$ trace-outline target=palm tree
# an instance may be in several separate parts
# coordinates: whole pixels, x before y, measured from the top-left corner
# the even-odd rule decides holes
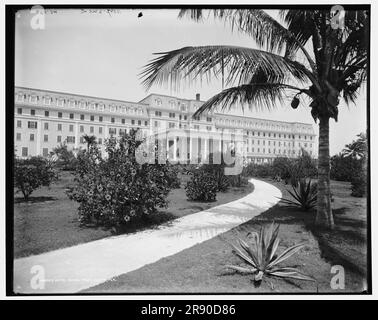
[[[93,136],[90,136],[86,134],[82,136],[84,137],[83,138],[87,144],[87,150],[89,150],[90,146],[95,144],[96,142],[96,137],[92,135]]]
[[[344,157],[345,156],[349,156],[356,159],[360,159],[364,160],[366,158],[367,154],[367,139],[366,134],[362,133],[361,133],[357,135],[358,139],[353,141],[352,143],[346,145],[342,152]]]
[[[230,46],[210,46],[188,47],[161,53],[146,65],[142,71],[143,83],[148,90],[154,84],[168,83],[176,87],[180,82],[198,80],[205,76],[208,80],[213,75],[222,79],[222,84],[228,87],[204,103],[193,116],[219,108],[221,110],[228,109],[235,104],[240,105],[243,110],[246,105],[250,108],[273,108],[277,101],[283,102],[291,94],[293,109],[297,108],[300,102],[310,107],[312,116],[315,121],[319,120],[318,188],[316,223],[330,228],[334,226],[330,197],[329,119],[333,118],[337,121],[339,99],[340,95],[348,103],[355,102],[360,87],[367,78],[369,27],[369,19],[366,11],[345,11],[344,28],[334,28],[333,19],[338,18],[332,16],[330,10],[281,10],[280,15],[283,25],[263,10],[220,9],[211,11],[215,18],[230,23],[233,28],[252,37],[260,49]],[[204,20],[204,11],[199,9],[180,10],[179,17],[188,16],[197,21]]]

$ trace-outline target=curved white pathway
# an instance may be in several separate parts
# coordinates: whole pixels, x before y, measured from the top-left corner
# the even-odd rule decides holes
[[[14,292],[19,293],[74,293],[101,283],[114,277],[137,269],[147,264],[155,262],[162,258],[176,253],[231,229],[256,216],[276,204],[282,195],[279,189],[268,183],[254,179],[248,180],[254,184],[254,192],[238,200],[176,219],[171,223],[156,229],[148,230],[131,234],[111,237],[41,254],[14,260]]]

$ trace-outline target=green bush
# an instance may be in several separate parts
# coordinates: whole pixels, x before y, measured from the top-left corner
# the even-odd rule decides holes
[[[227,176],[228,182],[230,186],[235,187],[242,187],[248,185],[248,178],[243,176],[244,175],[238,174],[240,175],[231,175]]]
[[[331,163],[330,178],[334,180],[351,182],[356,175],[362,170],[362,165],[361,160],[359,160],[350,156],[346,156],[340,153],[340,154],[331,157]]]
[[[198,170],[192,174],[191,179],[187,184],[185,188],[186,190],[186,194],[189,200],[200,201],[204,201],[208,202],[216,200],[216,193],[218,189],[217,183],[214,179],[213,175],[203,170]]]
[[[203,164],[200,168],[199,170],[201,170],[212,176],[217,186],[217,191],[224,192],[226,192],[229,188],[230,184],[229,179],[229,177],[225,175],[225,168],[226,166],[221,155],[218,155],[219,159],[220,159],[219,163],[214,163],[214,154],[210,154],[209,159],[209,163],[207,164]]]
[[[246,177],[253,177],[262,178],[273,177],[274,175],[272,164],[267,163],[261,164],[256,164],[251,162],[246,165],[243,169],[242,175]]]
[[[367,190],[367,177],[365,173],[363,172],[361,172],[352,178],[351,184],[351,188],[352,192],[351,195],[355,197],[362,197],[366,196]]]
[[[17,192],[21,192],[25,200],[27,200],[34,190],[38,189],[42,186],[48,186],[54,181],[58,179],[58,175],[54,167],[54,162],[48,159],[41,157],[32,157],[28,159],[15,159],[14,168],[14,185],[17,189]]]
[[[166,198],[170,190],[171,173],[167,164],[139,164],[136,160],[135,151],[142,142],[136,139],[137,131],[132,130],[130,134],[126,134],[118,139],[112,137],[105,141],[106,158],[102,156],[97,144],[90,145],[87,150],[78,155],[78,164],[75,171],[74,185],[67,192],[68,196],[79,203],[78,211],[80,220],[83,224],[91,223],[100,226],[120,228],[133,222],[147,220],[148,216],[156,213],[158,207],[165,207],[167,203]]]
[[[273,160],[272,166],[272,170],[274,175],[274,177],[278,177],[286,182],[288,182],[291,177],[292,173],[293,161],[294,160],[287,157],[278,157]]]

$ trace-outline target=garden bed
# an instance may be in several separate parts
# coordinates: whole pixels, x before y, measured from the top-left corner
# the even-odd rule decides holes
[[[344,261],[336,255],[329,255],[330,249],[343,250],[344,257],[360,266],[365,264],[361,259],[366,261],[366,241],[357,242],[345,236],[346,227],[350,232],[361,234],[360,240],[365,240],[366,228],[366,198],[354,198],[350,196],[350,183],[331,182],[334,195],[335,218],[337,225],[335,232],[322,234],[313,233],[314,229],[313,223],[315,216],[315,211],[305,213],[298,210],[285,207],[280,203],[265,212],[259,216],[233,229],[214,238],[134,271],[117,277],[100,285],[85,290],[85,292],[140,293],[269,293],[289,292],[308,293],[327,292],[333,293],[346,292],[361,292],[367,289],[364,283],[366,276],[347,263],[341,263],[345,269],[345,289],[333,290],[330,285],[332,276],[331,267]],[[270,279],[273,288],[267,282],[263,282],[260,287],[255,287],[251,280],[252,276],[241,275],[225,269],[226,264],[241,264],[240,260],[232,254],[229,243],[235,243],[237,237],[246,238],[249,232],[258,230],[260,226],[270,224],[273,219],[280,224],[280,238],[282,239],[279,251],[296,243],[306,242],[307,246],[298,253],[287,260],[286,264],[295,267],[317,279],[317,283],[294,280]],[[288,195],[285,184],[268,181],[280,188],[286,198]],[[325,237],[329,237],[327,246],[321,243]]]
[[[66,187],[72,182],[73,176],[68,172],[62,172],[60,180],[49,188],[43,187],[35,191],[31,196],[28,202],[23,201],[19,194],[15,195],[14,214],[14,254],[15,258],[23,257],[79,244],[111,236],[114,232],[102,228],[88,227],[81,227],[78,219],[77,208],[78,206],[76,202],[69,200],[65,193]],[[172,189],[168,196],[169,203],[168,208],[159,210],[159,214],[146,225],[142,226],[131,226],[126,232],[133,232],[147,227],[151,228],[165,221],[211,208],[218,205],[230,202],[243,197],[253,191],[253,185],[249,184],[248,186],[239,188],[235,187],[224,193],[218,192],[216,201],[208,203],[192,201],[188,201],[186,196],[184,186],[189,177],[181,176],[182,184],[181,189]]]

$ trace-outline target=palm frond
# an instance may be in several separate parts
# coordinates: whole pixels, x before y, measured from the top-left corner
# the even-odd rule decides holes
[[[285,55],[290,57],[296,53],[300,47],[300,45],[304,46],[309,40],[313,36],[315,27],[314,22],[314,10],[302,10],[294,9],[288,10],[280,10],[280,16],[282,20],[286,23],[288,31],[295,37],[296,41],[288,41],[286,49]]]
[[[277,83],[253,83],[255,84],[240,85],[242,86],[228,88],[217,94],[204,103],[200,108],[198,108],[193,116],[196,116],[214,109],[219,106],[221,110],[227,109],[234,105],[240,105],[244,111],[244,106],[248,105],[249,110],[250,109],[254,108],[258,110],[262,110],[265,108],[269,110],[276,107],[275,101],[283,102],[286,97],[284,92],[287,90],[293,90],[300,91],[301,89],[293,86]]]
[[[290,247],[288,248],[277,257],[270,262],[267,267],[270,268],[286,260],[297,252],[305,246],[304,242]]]
[[[286,28],[279,22],[266,12],[264,10],[256,9],[217,9],[209,11],[209,15],[212,13],[214,17],[229,23],[233,30],[236,29],[251,36],[256,42],[259,47],[271,52],[280,53],[284,49],[286,49],[286,56],[294,57],[294,54],[288,54],[288,52],[295,53],[298,48],[300,48],[306,57],[313,71],[316,69],[313,59],[304,47],[305,43],[301,37]],[[181,18],[187,16],[196,21],[203,21],[204,17],[204,13],[202,9],[186,9],[180,11],[179,16]]]
[[[294,80],[301,83],[312,81],[313,77],[312,73],[303,65],[299,63],[278,55],[260,50],[248,48],[232,46],[201,46],[199,47],[186,47],[176,50],[156,54],[160,56],[149,62],[140,74],[143,80],[144,85],[148,89],[154,84],[160,85],[164,83],[169,83],[177,85],[184,80],[191,82],[205,75],[209,77],[214,76],[217,78],[221,75],[227,75],[225,82],[227,86],[234,83],[245,84],[251,81],[252,76],[257,72],[264,74],[269,79],[273,78],[287,81]]]

